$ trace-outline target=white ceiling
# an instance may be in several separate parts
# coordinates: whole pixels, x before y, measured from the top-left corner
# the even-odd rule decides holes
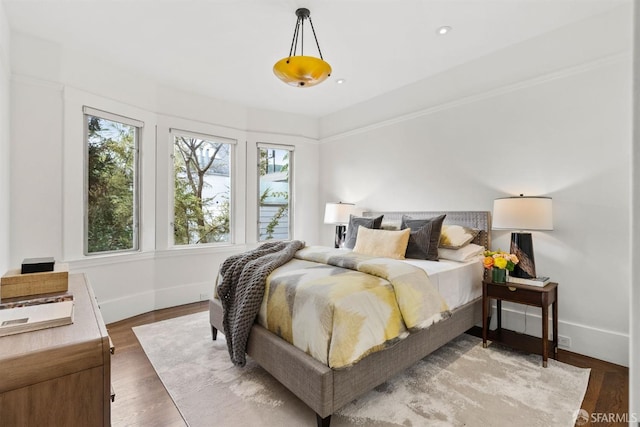
[[[12,30],[32,35],[59,43],[67,49],[83,51],[165,85],[252,107],[291,112],[320,117],[406,85],[529,38],[606,11],[631,0],[230,0],[0,0],[4,4]],[[323,55],[333,68],[333,74],[327,81],[315,87],[295,88],[280,82],[272,73],[272,65],[289,52],[298,7],[309,7]],[[446,36],[436,36],[436,29],[444,25],[451,26],[454,30]],[[305,44],[306,54],[317,54],[312,45]],[[339,77],[347,80],[342,86],[334,83]]]

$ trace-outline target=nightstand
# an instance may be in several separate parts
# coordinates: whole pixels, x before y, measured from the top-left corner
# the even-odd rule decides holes
[[[558,298],[557,292],[558,284],[552,281],[543,287],[530,286],[512,283],[495,283],[488,281],[483,281],[483,347],[487,348],[487,340],[489,333],[490,305],[491,299],[495,299],[497,307],[497,324],[496,335],[499,337],[502,330],[502,301],[506,301],[538,307],[542,308],[542,347],[543,367],[547,367],[548,354],[549,350],[549,325],[548,319],[549,309],[549,305],[552,305],[553,339],[552,343],[553,358],[557,360],[558,342],[558,308],[557,304]]]

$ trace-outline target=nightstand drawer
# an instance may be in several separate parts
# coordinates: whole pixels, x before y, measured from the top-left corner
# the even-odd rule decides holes
[[[487,288],[487,297],[505,300],[515,300],[519,303],[533,305],[540,305],[540,292],[538,292],[513,286],[509,286],[508,284],[490,284]]]

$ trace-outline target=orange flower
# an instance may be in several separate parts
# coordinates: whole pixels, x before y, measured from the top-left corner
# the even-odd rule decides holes
[[[493,267],[494,263],[494,258],[491,256],[485,256],[483,263],[484,263],[484,267],[488,269]]]

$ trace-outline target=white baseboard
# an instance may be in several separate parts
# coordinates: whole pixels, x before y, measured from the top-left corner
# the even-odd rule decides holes
[[[571,348],[559,347],[566,350],[627,367],[629,366],[629,335],[565,321],[560,318],[558,322],[558,331],[560,336],[571,338]],[[532,307],[528,307],[526,311],[526,326],[525,322],[525,311],[509,307],[503,302],[502,315],[502,327],[511,330],[541,338],[542,332],[541,309]],[[494,302],[491,324],[491,329],[496,328],[495,304]],[[549,332],[552,333],[551,318],[550,312],[550,321]]]
[[[201,282],[197,283],[193,283],[167,288],[156,290],[155,295],[155,309],[161,309],[194,302],[207,300],[212,298],[214,285],[212,282]]]
[[[99,301],[99,304],[103,318],[106,324],[111,323],[155,310],[182,305],[209,299],[212,295],[213,284],[210,282],[201,282],[181,285],[169,288],[158,289],[126,296],[109,300]]]
[[[98,300],[99,307],[105,324],[112,323],[141,314],[155,310],[154,299],[154,291],[148,291],[109,300]]]

